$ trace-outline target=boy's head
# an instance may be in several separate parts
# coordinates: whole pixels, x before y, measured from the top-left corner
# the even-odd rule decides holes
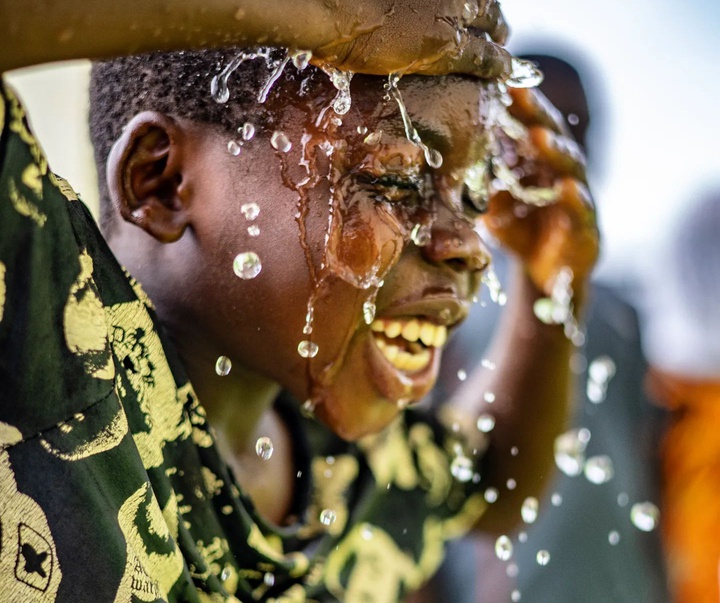
[[[261,107],[255,96],[270,74],[263,61],[246,62],[230,81],[231,99],[220,105],[210,98],[210,82],[233,52],[191,52],[138,57],[94,66],[90,118],[104,198],[103,222],[110,243],[119,258],[147,289],[194,379],[197,366],[213,367],[218,356],[229,356],[234,366],[279,383],[301,400],[313,399],[318,415],[341,436],[352,438],[381,429],[400,412],[399,408],[424,396],[435,382],[444,335],[464,317],[489,258],[475,229],[476,211],[465,192],[465,172],[485,159],[486,88],[478,81],[462,77],[407,77],[399,82],[407,110],[424,143],[444,156],[441,168],[429,167],[420,148],[408,142],[398,104],[388,96],[383,77],[356,76],[351,83],[352,107],[346,115],[337,115],[331,107],[337,92],[326,75],[313,67],[299,73],[290,65]],[[233,260],[244,251],[256,253],[263,267],[254,279],[239,278],[233,271]],[[258,132],[236,155],[228,151],[228,142],[243,140],[237,129],[250,121]],[[287,153],[270,144],[274,132],[282,132],[293,145]],[[305,359],[297,350],[303,340],[318,345],[317,354]],[[261,209],[253,221],[242,207],[253,202]]]

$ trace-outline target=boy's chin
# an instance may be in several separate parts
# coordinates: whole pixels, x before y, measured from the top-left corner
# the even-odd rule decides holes
[[[346,398],[342,403],[329,397],[316,407],[316,416],[324,425],[341,438],[347,441],[356,441],[366,436],[379,433],[387,427],[403,412],[395,403],[382,399],[375,399],[371,401],[359,400]]]

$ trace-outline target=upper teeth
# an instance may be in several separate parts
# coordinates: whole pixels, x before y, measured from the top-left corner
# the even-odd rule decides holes
[[[415,342],[419,340],[428,347],[440,347],[444,345],[447,339],[447,328],[441,325],[437,325],[427,321],[418,319],[402,320],[396,320],[376,319],[371,325],[372,331],[384,333],[388,338],[392,339],[400,336],[408,342]]]

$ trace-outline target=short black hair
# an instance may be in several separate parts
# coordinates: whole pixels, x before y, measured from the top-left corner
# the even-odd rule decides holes
[[[150,110],[209,124],[236,136],[238,127],[250,117],[256,125],[262,125],[267,118],[256,100],[259,91],[269,78],[268,62],[262,59],[245,61],[233,73],[230,80],[231,100],[226,103],[218,103],[211,96],[211,81],[233,58],[251,49],[235,48],[146,53],[93,63],[89,88],[90,104],[89,117],[90,133],[98,175],[100,199],[100,226],[106,236],[112,233],[116,214],[111,206],[105,171],[106,161],[112,147],[127,123],[140,112]],[[290,77],[305,80],[312,76],[316,70],[309,66],[300,77],[294,68]],[[276,62],[284,55],[282,49],[269,52],[269,63]]]

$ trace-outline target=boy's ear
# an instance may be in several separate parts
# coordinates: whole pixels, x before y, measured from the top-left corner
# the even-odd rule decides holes
[[[160,242],[167,243],[177,241],[190,223],[185,200],[182,195],[182,150],[180,142],[182,138],[181,128],[177,122],[167,115],[147,110],[135,116],[126,126],[121,137],[115,143],[108,157],[107,168],[107,183],[111,199],[125,220],[140,227]]]

